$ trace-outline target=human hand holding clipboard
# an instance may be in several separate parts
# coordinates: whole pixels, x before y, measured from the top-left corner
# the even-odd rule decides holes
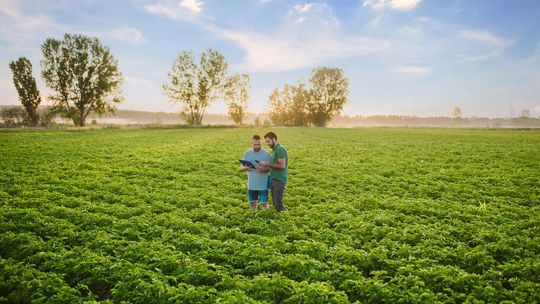
[[[239,160],[239,161],[246,169],[247,170],[251,170],[256,169],[256,167],[252,162],[244,160]]]

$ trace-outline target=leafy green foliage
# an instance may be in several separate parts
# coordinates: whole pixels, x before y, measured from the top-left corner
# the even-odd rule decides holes
[[[249,91],[248,93],[250,79],[248,74],[237,74],[228,78],[225,85],[224,92],[224,99],[228,107],[228,115],[236,124],[241,125],[247,113],[247,105],[249,97]]]
[[[190,125],[201,125],[204,114],[208,106],[224,94],[224,88],[227,82],[228,65],[224,56],[211,48],[201,54],[199,64],[195,64],[195,59],[191,51],[184,51],[180,53],[173,63],[169,76],[169,83],[162,84],[165,93],[169,98],[171,102],[183,104],[184,107],[181,113],[182,118]],[[229,92],[233,89],[229,87]]]
[[[501,302],[532,303],[540,301],[540,239],[540,154],[540,132],[522,130],[335,129],[283,128],[277,133],[290,154],[290,180],[285,194],[286,214],[269,211],[251,212],[246,199],[245,174],[238,172],[236,162],[253,133],[264,134],[264,129],[202,129],[57,131],[0,131],[1,172],[0,179],[0,302],[30,302],[69,303],[77,302],[188,303],[292,303]]]
[[[333,116],[340,113],[348,99],[348,80],[345,76],[343,70],[339,68],[318,67],[313,69],[310,79],[311,90],[310,93],[311,97],[307,106],[309,115],[308,118],[313,125],[319,127],[324,127],[331,120]]]
[[[306,126],[310,125],[318,127],[324,127],[335,115],[340,114],[344,106],[348,99],[348,80],[345,76],[343,70],[338,68],[318,67],[313,69],[308,87],[303,81],[299,81],[296,86],[285,84],[283,90],[276,88],[271,92],[269,98],[270,118],[275,126]]]
[[[307,106],[310,98],[310,93],[303,82],[299,82],[296,86],[293,86],[286,84],[281,92],[278,88],[273,90],[269,98],[270,108],[270,118],[275,126],[306,126],[309,124],[308,115],[308,110]]]
[[[19,100],[26,111],[26,116],[28,119],[28,125],[33,126],[37,126],[39,122],[39,118],[38,107],[41,102],[40,92],[38,91],[35,79],[32,74],[32,65],[29,59],[21,57],[14,61],[10,62],[9,66],[12,71],[14,84],[19,96]]]
[[[122,99],[120,92],[123,77],[119,69],[118,62],[113,56],[109,48],[103,46],[97,38],[92,38],[82,35],[65,34],[63,40],[49,38],[42,45],[43,58],[42,63],[42,75],[47,85],[54,91],[49,97],[53,102],[60,114],[72,120],[76,126],[84,126],[86,118],[91,112],[100,115],[110,112],[114,112],[116,103],[120,103]]]
[[[15,127],[21,125],[26,121],[28,116],[26,112],[23,107],[19,106],[5,106],[0,109],[0,117],[3,121],[3,125],[6,127]]]

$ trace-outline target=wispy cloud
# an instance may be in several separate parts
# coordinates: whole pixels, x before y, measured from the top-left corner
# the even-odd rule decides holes
[[[370,7],[378,12],[387,8],[397,10],[410,10],[418,6],[421,0],[364,0],[363,7]]]
[[[506,39],[495,35],[487,31],[478,30],[474,31],[468,30],[463,30],[459,32],[460,37],[467,40],[474,41],[480,43],[487,44],[499,47],[505,47],[514,43],[515,43],[515,39]]]
[[[17,18],[21,16],[23,14],[22,13],[19,7],[19,1],[17,0],[3,0],[0,6],[0,11],[4,14],[13,18]]]
[[[212,18],[201,14],[195,19],[191,19],[194,25],[202,28],[214,34],[217,38],[233,42],[244,51],[244,57],[241,63],[233,65],[236,69],[263,72],[292,70],[321,64],[326,61],[372,53],[384,50],[390,46],[389,42],[385,40],[367,38],[343,33],[340,28],[340,23],[338,19],[333,13],[331,7],[324,3],[318,2],[310,2],[293,6],[287,13],[285,20],[278,29],[269,33],[243,29],[228,29],[222,26],[216,26]],[[148,12],[167,16],[173,19],[182,19],[177,10],[169,4],[161,2],[154,6],[149,6],[145,8]],[[203,18],[206,22],[200,22]]]
[[[179,6],[186,8],[192,11],[192,12],[199,13],[202,11],[202,7],[203,5],[202,1],[196,0],[184,0],[179,3]]]
[[[331,8],[327,4],[323,3],[315,2],[310,2],[312,3],[307,3],[296,5],[288,12],[287,17],[294,23],[301,23],[309,20],[317,22],[323,22],[330,26],[334,26],[339,25],[339,21],[333,16]]]
[[[415,75],[420,76],[424,76],[429,74],[429,69],[425,67],[417,66],[397,66],[390,69],[390,72],[394,73],[407,74]]]
[[[323,64],[328,61],[374,53],[387,49],[391,44],[385,40],[368,38],[345,33],[340,28],[340,22],[326,3],[312,2],[293,6],[286,15],[287,19],[279,28],[270,33],[266,33],[242,29],[228,29],[211,25],[203,25],[206,29],[213,33],[219,38],[231,41],[245,52],[243,61],[234,66],[239,69],[262,72],[283,71],[298,69]]]
[[[122,27],[114,29],[110,31],[109,32],[108,30],[106,35],[113,39],[120,41],[129,42],[127,43],[139,44],[145,42],[146,40],[138,29],[128,26],[122,26]]]
[[[373,28],[377,28],[380,24],[382,19],[381,16],[378,16],[372,20],[368,23],[368,27]]]
[[[24,12],[21,8],[21,2],[16,0],[2,1],[0,8],[0,34],[0,41],[5,41],[13,49],[24,49],[32,42],[43,39],[43,34],[46,33],[50,34],[53,33],[58,34],[69,31],[69,28],[57,22],[48,16],[41,14],[32,14]]]
[[[306,21],[307,17],[306,16],[309,12],[316,4],[317,3],[307,3],[303,4],[295,5],[293,10],[293,14],[296,15],[294,23],[298,23]]]
[[[499,56],[504,50],[506,48],[515,43],[517,41],[514,39],[509,39],[500,37],[495,35],[488,31],[480,30],[463,30],[459,32],[459,38],[478,44],[483,45],[485,50],[482,52],[474,54],[462,54],[459,56],[462,60],[467,61],[473,62],[478,61],[484,61]]]
[[[171,3],[166,4],[159,2],[157,4],[151,5],[147,5],[144,7],[147,12],[152,14],[159,15],[163,15],[168,17],[174,19],[178,17],[178,11],[174,5],[170,4]]]
[[[298,11],[300,13],[305,13],[309,12],[310,9],[313,8],[314,4],[315,5],[317,4],[313,2],[314,3],[308,3],[296,5],[294,6],[294,10]]]
[[[485,53],[473,55],[467,54],[460,54],[459,57],[461,60],[471,62],[485,61],[498,56],[500,53],[500,51],[496,50],[497,51],[493,51]]]
[[[299,40],[290,38],[282,34],[272,36],[254,32],[234,31],[217,28],[210,29],[220,38],[229,40],[234,42],[245,51],[244,61],[240,64],[239,68],[244,70],[263,71],[284,71],[307,67],[321,64],[327,60],[343,58],[367,54],[383,50],[389,47],[389,42],[382,40],[371,39],[360,37],[321,37],[318,39]]]
[[[184,0],[180,2],[167,0],[163,1],[159,1],[154,4],[144,6],[144,8],[148,13],[156,15],[160,15],[165,16],[171,19],[180,20],[192,20],[202,13],[203,7],[203,2],[198,0]]]

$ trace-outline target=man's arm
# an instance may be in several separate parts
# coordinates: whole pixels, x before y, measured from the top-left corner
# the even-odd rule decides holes
[[[281,170],[285,169],[286,159],[282,158],[284,159],[278,159],[278,163],[274,164],[273,164],[266,162],[260,162],[260,165],[264,167],[280,170]]]
[[[257,172],[262,173],[268,173],[270,170],[264,167],[260,166],[260,167],[256,169]]]

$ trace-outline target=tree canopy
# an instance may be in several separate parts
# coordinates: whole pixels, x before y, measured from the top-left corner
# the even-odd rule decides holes
[[[281,92],[278,88],[274,89],[269,97],[270,111],[270,117],[274,125],[280,125],[303,126],[312,125],[320,127],[324,127],[335,115],[340,114],[344,106],[348,99],[348,80],[341,69],[337,68],[318,67],[312,70],[312,74],[308,85],[301,81],[295,86],[286,84]]]
[[[14,61],[10,62],[9,66],[13,74],[13,82],[18,93],[19,99],[25,110],[27,123],[32,126],[37,126],[39,122],[39,118],[38,107],[41,102],[40,92],[37,88],[36,81],[32,74],[32,65],[29,59],[21,57]]]
[[[224,56],[211,48],[201,54],[198,65],[195,61],[195,57],[191,51],[184,51],[177,56],[168,75],[170,81],[162,86],[165,93],[173,103],[181,103],[184,107],[181,113],[182,118],[189,124],[194,125],[201,125],[204,113],[209,105],[216,100],[223,96],[223,92],[227,81],[228,65]]]
[[[249,82],[250,82],[249,75],[245,74],[237,74],[228,78],[225,86],[224,93],[224,99],[228,107],[228,116],[237,124],[241,125],[247,113],[247,107],[249,96],[248,90],[250,85]]]
[[[309,123],[308,119],[307,106],[310,96],[305,84],[300,82],[296,86],[285,84],[282,91],[277,88],[273,90],[269,98],[270,104],[270,119],[274,125],[293,126],[307,126]]]
[[[123,77],[119,69],[118,62],[107,47],[102,45],[98,39],[80,35],[65,34],[63,40],[48,38],[42,46],[43,57],[42,62],[42,75],[47,85],[53,92],[49,97],[53,102],[58,112],[73,121],[78,126],[84,126],[86,118],[90,112],[100,115],[115,111],[115,104],[122,102],[121,89]]]
[[[340,113],[348,99],[348,80],[345,76],[343,70],[338,68],[318,67],[314,69],[313,68],[310,80],[311,89],[310,100],[308,103],[308,107],[309,119],[312,124],[319,127],[324,127],[331,120],[333,116]]]

